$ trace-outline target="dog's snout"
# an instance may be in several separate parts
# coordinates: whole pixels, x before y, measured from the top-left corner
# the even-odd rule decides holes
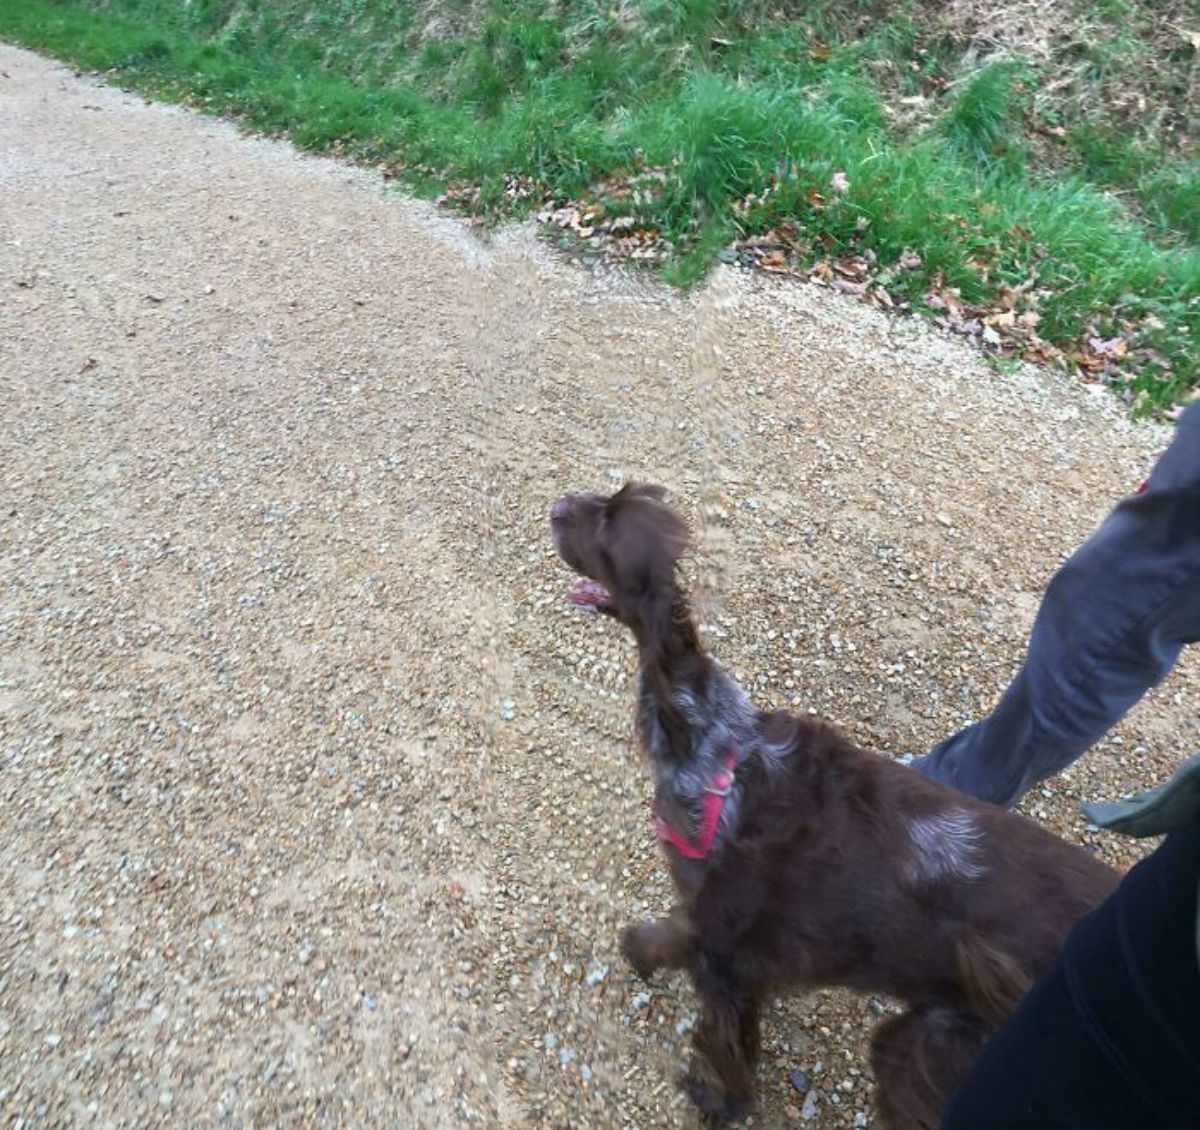
[[[571,496],[565,496],[558,499],[552,504],[551,511],[551,518],[554,520],[560,520],[566,518],[569,514],[571,503]]]

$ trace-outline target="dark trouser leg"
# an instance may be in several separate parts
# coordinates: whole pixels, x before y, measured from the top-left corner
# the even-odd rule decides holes
[[[1174,835],[1128,874],[1112,897],[1075,927],[1054,967],[1033,988],[1010,1020],[994,1035],[948,1108],[941,1130],[1196,1130],[1200,1125],[1200,961],[1197,954],[1197,901],[1200,888],[1200,828]]]
[[[992,714],[950,738],[914,764],[927,776],[991,803],[1012,804],[1033,784],[1070,764],[1117,722],[1144,693],[1168,674],[1184,644],[1200,640],[1200,404],[1185,411],[1172,444],[1155,467],[1147,490],[1122,502],[1088,541],[1064,564],[1048,586],[1029,641],[1026,662]]]

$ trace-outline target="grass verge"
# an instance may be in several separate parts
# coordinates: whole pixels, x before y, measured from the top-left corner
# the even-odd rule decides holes
[[[378,165],[416,190],[488,219],[534,210],[559,238],[600,254],[651,262],[679,284],[700,279],[716,257],[824,283],[884,307],[916,309],[1000,356],[1024,356],[1115,387],[1138,412],[1164,411],[1196,392],[1200,377],[1200,168],[1194,149],[1197,34],[1163,2],[1049,3],[1056,25],[1045,37],[981,50],[979,36],[915,2],[770,3],[753,0],[489,0],[191,0],[0,0],[0,37],[58,56],[146,93],[224,115],[307,148]]]

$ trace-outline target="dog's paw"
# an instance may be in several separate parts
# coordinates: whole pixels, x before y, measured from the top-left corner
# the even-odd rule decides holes
[[[679,1084],[681,1088],[697,1108],[706,1121],[724,1118],[726,1103],[724,1092],[717,1087],[694,1067],[679,1077]]]
[[[680,1077],[680,1086],[697,1108],[704,1126],[714,1128],[721,1127],[749,1116],[754,1110],[754,1099],[750,1096],[728,1094],[693,1067]]]
[[[640,923],[628,927],[623,931],[620,942],[621,952],[638,977],[647,981],[658,967],[655,942],[656,923]]]

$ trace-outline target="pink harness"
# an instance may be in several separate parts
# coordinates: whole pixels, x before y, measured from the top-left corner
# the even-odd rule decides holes
[[[669,843],[687,859],[702,859],[707,857],[713,845],[721,813],[733,786],[735,771],[740,759],[738,747],[734,745],[727,756],[724,771],[718,772],[711,783],[704,791],[701,823],[696,843],[692,843],[680,832],[659,816],[656,805],[652,810],[657,838]]]

